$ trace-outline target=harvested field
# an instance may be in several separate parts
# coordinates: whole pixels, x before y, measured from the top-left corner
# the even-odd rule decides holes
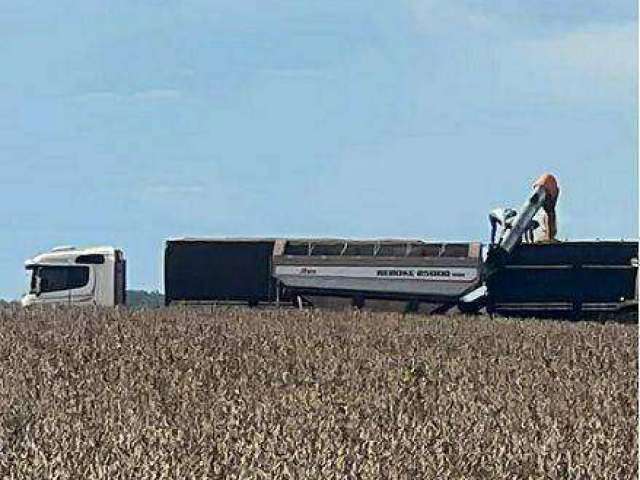
[[[180,309],[138,311],[59,309],[0,310],[0,478],[356,478],[360,479],[473,478],[614,478],[637,478],[637,325],[631,325],[456,317],[425,317],[375,313]]]

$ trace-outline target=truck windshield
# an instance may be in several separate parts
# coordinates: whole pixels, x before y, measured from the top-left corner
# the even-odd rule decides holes
[[[30,287],[30,293],[42,293],[75,289],[87,285],[89,278],[89,267],[75,266],[35,266],[29,267],[32,271]]]

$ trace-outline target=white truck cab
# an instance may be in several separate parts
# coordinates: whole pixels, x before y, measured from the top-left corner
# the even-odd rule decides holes
[[[126,261],[122,251],[108,246],[83,248],[69,247],[57,247],[48,252],[40,254],[25,262],[25,268],[31,272],[29,292],[22,297],[21,302],[22,306],[59,303],[83,305],[94,305],[107,306],[124,305],[126,301]]]

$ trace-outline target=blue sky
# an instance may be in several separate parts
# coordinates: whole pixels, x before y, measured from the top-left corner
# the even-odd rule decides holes
[[[403,0],[388,1],[142,0],[25,1],[0,3],[0,52],[3,68],[0,77],[0,297],[16,298],[24,288],[23,260],[33,254],[59,244],[113,244],[127,251],[130,288],[161,289],[163,239],[185,235],[404,237],[487,241],[487,211],[499,205],[519,207],[534,177],[547,170],[556,173],[560,180],[559,233],[562,238],[634,238],[638,236],[637,119],[637,3],[629,1]]]

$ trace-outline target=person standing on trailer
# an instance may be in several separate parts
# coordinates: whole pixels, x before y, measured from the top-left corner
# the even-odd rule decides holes
[[[546,191],[547,195],[542,207],[534,218],[540,227],[534,229],[534,242],[556,242],[557,226],[556,207],[558,198],[560,191],[557,181],[553,175],[546,173],[540,177],[533,183],[533,188],[542,186]]]

